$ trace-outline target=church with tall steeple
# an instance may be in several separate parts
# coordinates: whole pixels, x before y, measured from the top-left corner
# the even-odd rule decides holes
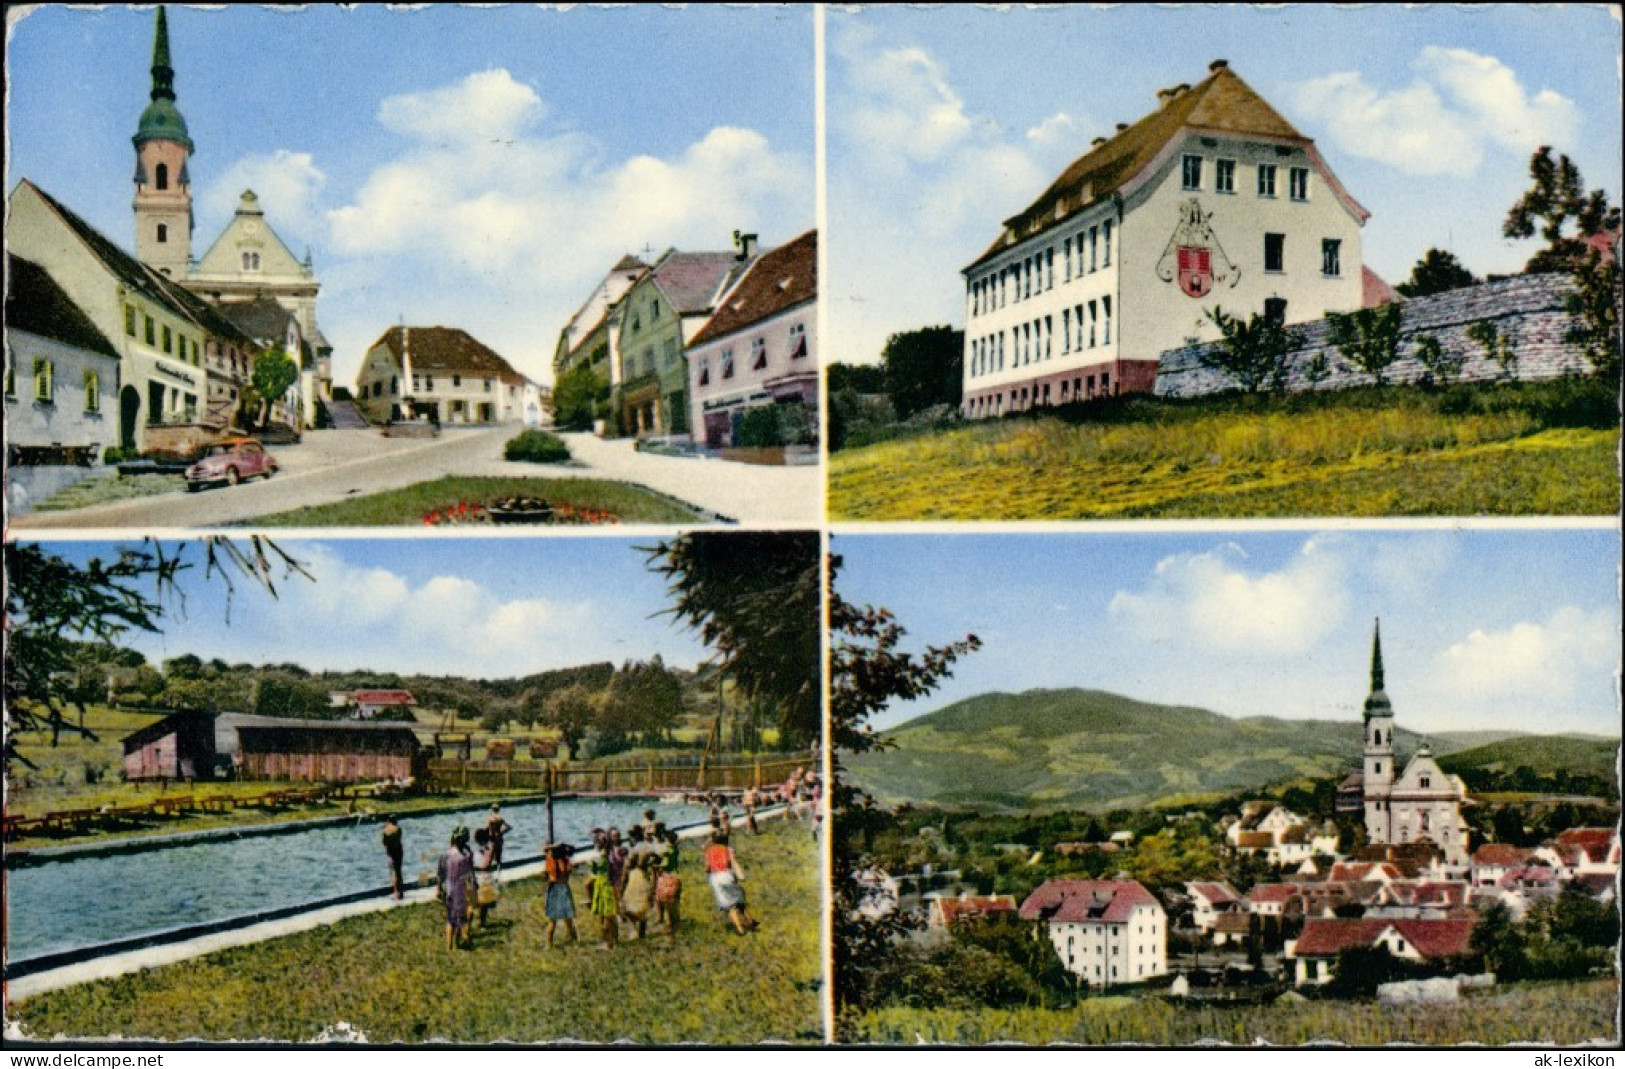
[[[1386,693],[1379,620],[1374,629],[1371,660],[1371,688],[1363,709],[1364,732],[1363,767],[1358,779],[1362,795],[1367,841],[1373,845],[1402,845],[1428,842],[1443,852],[1446,865],[1466,865],[1469,859],[1468,831],[1461,815],[1461,806],[1468,803],[1465,785],[1460,778],[1440,770],[1427,743],[1422,743],[1400,773],[1394,739],[1395,713]]]
[[[133,141],[136,153],[134,216],[137,259],[211,303],[256,341],[287,350],[300,366],[300,423],[313,424],[317,403],[331,397],[331,347],[318,327],[316,306],[319,287],[308,250],[301,261],[271,227],[253,189],[243,191],[231,222],[199,260],[192,255],[194,219],[189,162],[195,147],[177,103],[166,10],[160,5],[156,14],[149,103],[142,112]]]

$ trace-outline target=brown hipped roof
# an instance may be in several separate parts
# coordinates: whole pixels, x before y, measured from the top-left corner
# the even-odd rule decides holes
[[[720,303],[711,318],[696,334],[688,345],[693,346],[736,332],[817,297],[817,230],[810,230],[788,243],[762,254],[753,264],[738,284]]]
[[[966,270],[973,268],[1009,246],[1026,239],[1117,193],[1148,167],[1186,130],[1294,142],[1306,149],[1312,161],[1319,162],[1311,139],[1305,137],[1221,60],[1210,65],[1211,75],[1195,86],[1163,91],[1161,107],[1077,159],[1025,210],[1006,220],[1003,232]],[[1339,188],[1338,194],[1362,221],[1365,212]]]
[[[386,345],[399,362],[408,345],[413,371],[467,375],[474,378],[496,378],[512,384],[523,384],[527,380],[510,366],[506,360],[459,328],[435,327],[406,327],[396,326],[386,331],[373,346]]]

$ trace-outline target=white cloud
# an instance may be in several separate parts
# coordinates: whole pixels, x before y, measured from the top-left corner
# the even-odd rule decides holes
[[[495,69],[468,75],[459,83],[425,92],[388,97],[381,103],[377,118],[387,128],[425,141],[456,144],[515,139],[541,119],[546,110],[536,90],[515,81],[507,70]]]
[[[958,95],[952,89],[941,66],[921,48],[890,49],[865,57],[861,64],[852,64],[853,87],[858,91],[853,107],[843,121],[850,137],[883,158],[895,154],[913,161],[934,161],[970,135],[972,124]]]
[[[1080,144],[1082,137],[1082,126],[1076,119],[1064,112],[1057,112],[1027,131],[1026,136],[1029,141],[1049,145],[1062,145],[1074,150]]]
[[[259,155],[240,158],[220,173],[198,200],[201,214],[221,221],[222,226],[231,218],[244,191],[253,189],[273,228],[290,246],[295,255],[303,255],[297,244],[320,241],[326,231],[320,204],[328,177],[316,166],[312,154],[281,149],[270,155]]]
[[[1494,697],[1501,703],[1526,702],[1532,714],[1544,709],[1559,713],[1566,711],[1552,707],[1554,702],[1564,703],[1608,674],[1617,662],[1619,637],[1614,614],[1606,610],[1587,611],[1570,605],[1558,609],[1542,622],[1524,620],[1494,631],[1475,629],[1443,651],[1435,660],[1436,686],[1465,698]],[[1532,717],[1531,727],[1538,729],[1538,716]]]
[[[333,340],[355,359],[393,316],[463,326],[526,373],[547,381],[546,363],[559,329],[605,271],[624,254],[650,248],[727,249],[734,229],[759,232],[768,244],[794,236],[813,224],[811,155],[785,150],[753,130],[718,125],[675,152],[607,160],[598,142],[584,134],[543,129],[545,110],[538,95],[500,70],[472,75],[452,85],[383,102],[379,121],[408,139],[397,154],[378,163],[348,202],[328,213],[333,249],[346,262],[324,294],[329,307],[343,308],[351,301],[385,311],[386,318],[340,330]]]
[[[1359,72],[1337,72],[1307,81],[1295,87],[1294,109],[1306,119],[1324,127],[1341,152],[1383,162],[1407,174],[1469,176],[1476,173],[1488,149],[1495,148],[1524,152],[1544,143],[1571,143],[1578,128],[1578,110],[1572,101],[1547,88],[1530,95],[1513,70],[1495,58],[1466,50],[1427,46],[1412,64],[1419,76],[1409,86],[1388,90],[1370,85]]]
[[[1118,591],[1108,604],[1108,613],[1139,640],[1189,649],[1198,654],[1217,653],[1264,658],[1302,656],[1337,629],[1349,609],[1344,566],[1337,554],[1324,552],[1312,540],[1279,570],[1255,574],[1248,570],[1246,554],[1233,544],[1209,552],[1181,554],[1162,559],[1141,591]]]
[[[603,639],[597,631],[590,605],[532,597],[512,597],[459,576],[439,575],[414,584],[389,570],[348,565],[322,546],[301,547],[300,557],[316,581],[287,583],[272,620],[280,656],[316,667],[368,666],[382,670],[452,673],[492,677],[511,676],[602,656]]]

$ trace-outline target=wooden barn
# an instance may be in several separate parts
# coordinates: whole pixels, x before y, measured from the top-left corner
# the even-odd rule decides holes
[[[130,782],[156,779],[173,780],[210,779],[215,775],[215,731],[213,714],[194,711],[184,711],[169,715],[127,736],[123,741],[123,761],[125,777]]]
[[[236,726],[237,744],[233,758],[239,778],[247,780],[288,780],[314,782],[349,782],[421,778],[427,769],[414,732],[406,726],[349,721],[283,720],[265,724],[263,717]]]

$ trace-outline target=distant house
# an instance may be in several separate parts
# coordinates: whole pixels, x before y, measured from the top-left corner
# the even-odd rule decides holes
[[[512,367],[508,361],[460,328],[395,326],[386,330],[366,353],[357,378],[355,404],[374,423],[419,419],[438,424],[491,424],[523,421],[529,381]]]
[[[164,717],[122,739],[124,776],[127,781],[212,779],[216,775],[214,714],[194,711],[181,711]]]
[[[1219,916],[1241,907],[1241,896],[1227,884],[1222,882],[1188,882],[1184,885],[1193,905],[1192,922],[1197,929],[1204,933],[1210,932]]]
[[[1419,920],[1415,919],[1313,919],[1306,920],[1300,937],[1286,944],[1285,958],[1294,966],[1294,980],[1297,985],[1322,984],[1332,979],[1336,959],[1342,951],[1359,948],[1380,948],[1396,958],[1409,961],[1445,963],[1469,955],[1472,930],[1477,922],[1472,919]]]
[[[1298,895],[1299,889],[1297,885],[1281,883],[1255,885],[1244,898],[1248,912],[1263,916],[1274,916],[1279,917],[1285,915],[1288,902]]]
[[[398,711],[410,712],[418,704],[410,691],[398,689],[364,689],[351,692],[346,696],[345,706],[350,710],[351,718],[357,720],[372,720],[382,713]]]
[[[421,777],[425,768],[413,729],[400,725],[276,718],[234,713],[215,714],[187,711],[171,714],[123,739],[125,777],[133,781],[149,779],[208,779],[229,773],[246,780],[292,780],[312,782],[349,782],[387,779],[402,780]]]
[[[4,409],[6,426],[6,494],[10,503],[34,502],[85,477],[102,459],[103,448],[118,443],[119,354],[113,345],[43,267],[16,255],[6,256]]]
[[[957,897],[940,897],[930,899],[928,926],[945,929],[967,920],[1016,914],[1018,908],[1013,896],[1005,895],[982,896],[965,894]]]
[[[797,406],[815,438],[818,389],[816,332],[817,282],[817,233],[814,229],[757,257],[688,344],[688,377],[693,433],[698,443],[715,448],[739,445],[740,424],[746,413],[769,405]]]
[[[1617,829],[1607,828],[1573,828],[1560,832],[1556,839],[1557,846],[1564,851],[1574,851],[1564,859],[1571,860],[1573,875],[1606,875],[1618,872],[1621,860],[1621,840]]]
[[[1166,973],[1166,915],[1159,901],[1137,881],[1054,879],[1045,882],[1022,902],[1018,912],[1021,919],[1042,924],[1063,966],[1081,981],[1095,987],[1145,981]]]
[[[1507,844],[1487,843],[1478,847],[1472,854],[1470,867],[1471,883],[1475,886],[1494,886],[1511,870],[1521,867],[1531,855],[1530,849]]]

